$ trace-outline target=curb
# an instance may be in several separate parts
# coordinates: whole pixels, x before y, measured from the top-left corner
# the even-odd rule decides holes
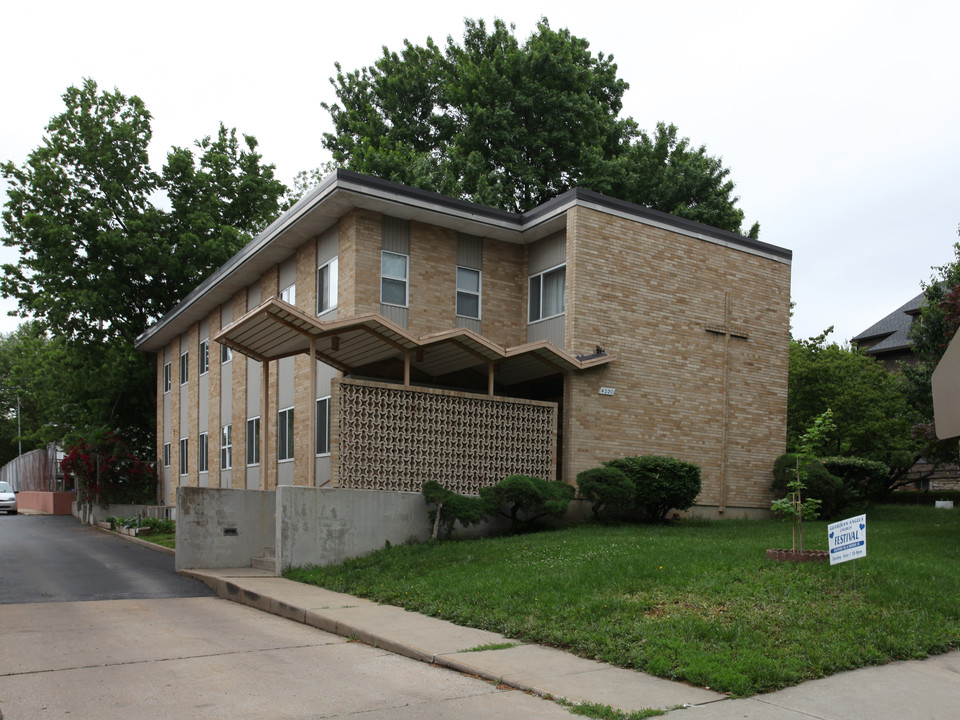
[[[133,536],[126,535],[102,528],[95,524],[87,526],[93,528],[102,533],[117,537],[130,542],[167,554],[175,556],[176,552],[174,548],[169,548],[137,538]]]

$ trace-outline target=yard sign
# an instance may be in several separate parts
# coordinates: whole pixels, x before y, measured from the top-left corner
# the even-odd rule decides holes
[[[866,556],[866,515],[864,514],[833,523],[828,526],[828,544],[830,561],[831,565]]]

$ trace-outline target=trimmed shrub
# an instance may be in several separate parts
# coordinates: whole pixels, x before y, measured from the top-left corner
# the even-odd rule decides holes
[[[618,469],[625,473],[635,486],[634,505],[641,519],[651,521],[663,521],[670,509],[685,510],[692,506],[701,489],[700,469],[697,465],[669,457],[650,455],[645,456],[621,458],[606,462],[604,466]]]
[[[621,515],[633,507],[636,490],[634,484],[623,471],[615,467],[598,467],[580,472],[576,478],[580,496],[591,502],[591,508],[596,520],[607,519]]]
[[[546,516],[559,516],[565,513],[575,494],[575,488],[561,481],[548,481],[535,477],[520,475],[511,475],[492,486],[480,488],[480,496],[487,502],[489,507],[499,508],[500,513],[511,520],[514,530],[522,530],[535,521]]]
[[[851,501],[840,478],[834,476],[828,472],[821,461],[817,459],[810,459],[806,463],[807,476],[805,480],[805,497],[820,499],[819,517],[829,519]],[[796,476],[797,454],[787,453],[777,458],[774,465],[774,478],[771,487],[777,497],[787,493],[787,484]]]
[[[458,522],[464,527],[480,523],[492,513],[494,509],[482,498],[474,496],[461,495],[443,487],[437,482],[432,480],[424,483],[422,490],[426,502],[437,506],[429,511],[431,529],[436,521],[436,515],[439,509],[440,517],[438,537],[449,537],[452,533],[454,526]]]
[[[847,495],[853,501],[876,503],[889,494],[890,468],[884,463],[857,457],[829,457],[820,459],[824,467],[830,474],[841,479]]]

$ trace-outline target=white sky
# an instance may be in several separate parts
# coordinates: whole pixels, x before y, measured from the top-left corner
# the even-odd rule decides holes
[[[759,220],[762,240],[793,250],[794,336],[808,338],[835,324],[835,340],[847,340],[916,295],[934,267],[953,260],[959,219],[957,162],[960,157],[960,62],[956,42],[960,5],[941,1],[814,0],[803,4],[745,0],[602,3],[486,0],[474,9],[454,2],[369,3],[172,1],[156,3],[55,1],[5,3],[0,10],[4,70],[0,78],[0,158],[21,164],[42,139],[44,124],[62,110],[62,92],[90,76],[103,88],[141,96],[154,117],[151,162],[159,170],[171,145],[188,145],[201,136],[216,133],[219,121],[258,138],[262,154],[288,185],[296,173],[328,161],[320,135],[331,127],[320,103],[336,101],[329,79],[338,60],[347,71],[374,63],[384,45],[398,51],[404,38],[421,45],[429,35],[442,45],[449,34],[461,40],[464,17],[501,18],[516,25],[518,38],[526,39],[543,13],[555,29],[566,27],[618,62],[619,76],[630,83],[623,110],[648,131],[660,120],[676,124],[682,134],[722,158],[736,184],[747,227]],[[18,321],[5,315],[12,301],[0,299],[0,332],[12,330]],[[14,251],[0,247],[0,262],[16,262]]]

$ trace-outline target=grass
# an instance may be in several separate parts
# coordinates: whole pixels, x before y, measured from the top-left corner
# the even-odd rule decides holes
[[[392,547],[338,566],[289,570],[287,577],[414,610],[465,625],[492,630],[518,640],[566,648],[580,655],[743,697],[866,665],[920,657],[960,647],[960,511],[884,506],[867,510],[868,557],[842,565],[777,563],[764,558],[765,549],[790,545],[790,524],[774,521],[686,521],[664,526],[601,526],[588,524],[561,530],[518,536]],[[826,549],[826,522],[804,524],[806,548]]]
[[[175,533],[153,533],[139,537],[140,539],[149,542],[168,548],[175,549],[176,545],[176,537]]]

